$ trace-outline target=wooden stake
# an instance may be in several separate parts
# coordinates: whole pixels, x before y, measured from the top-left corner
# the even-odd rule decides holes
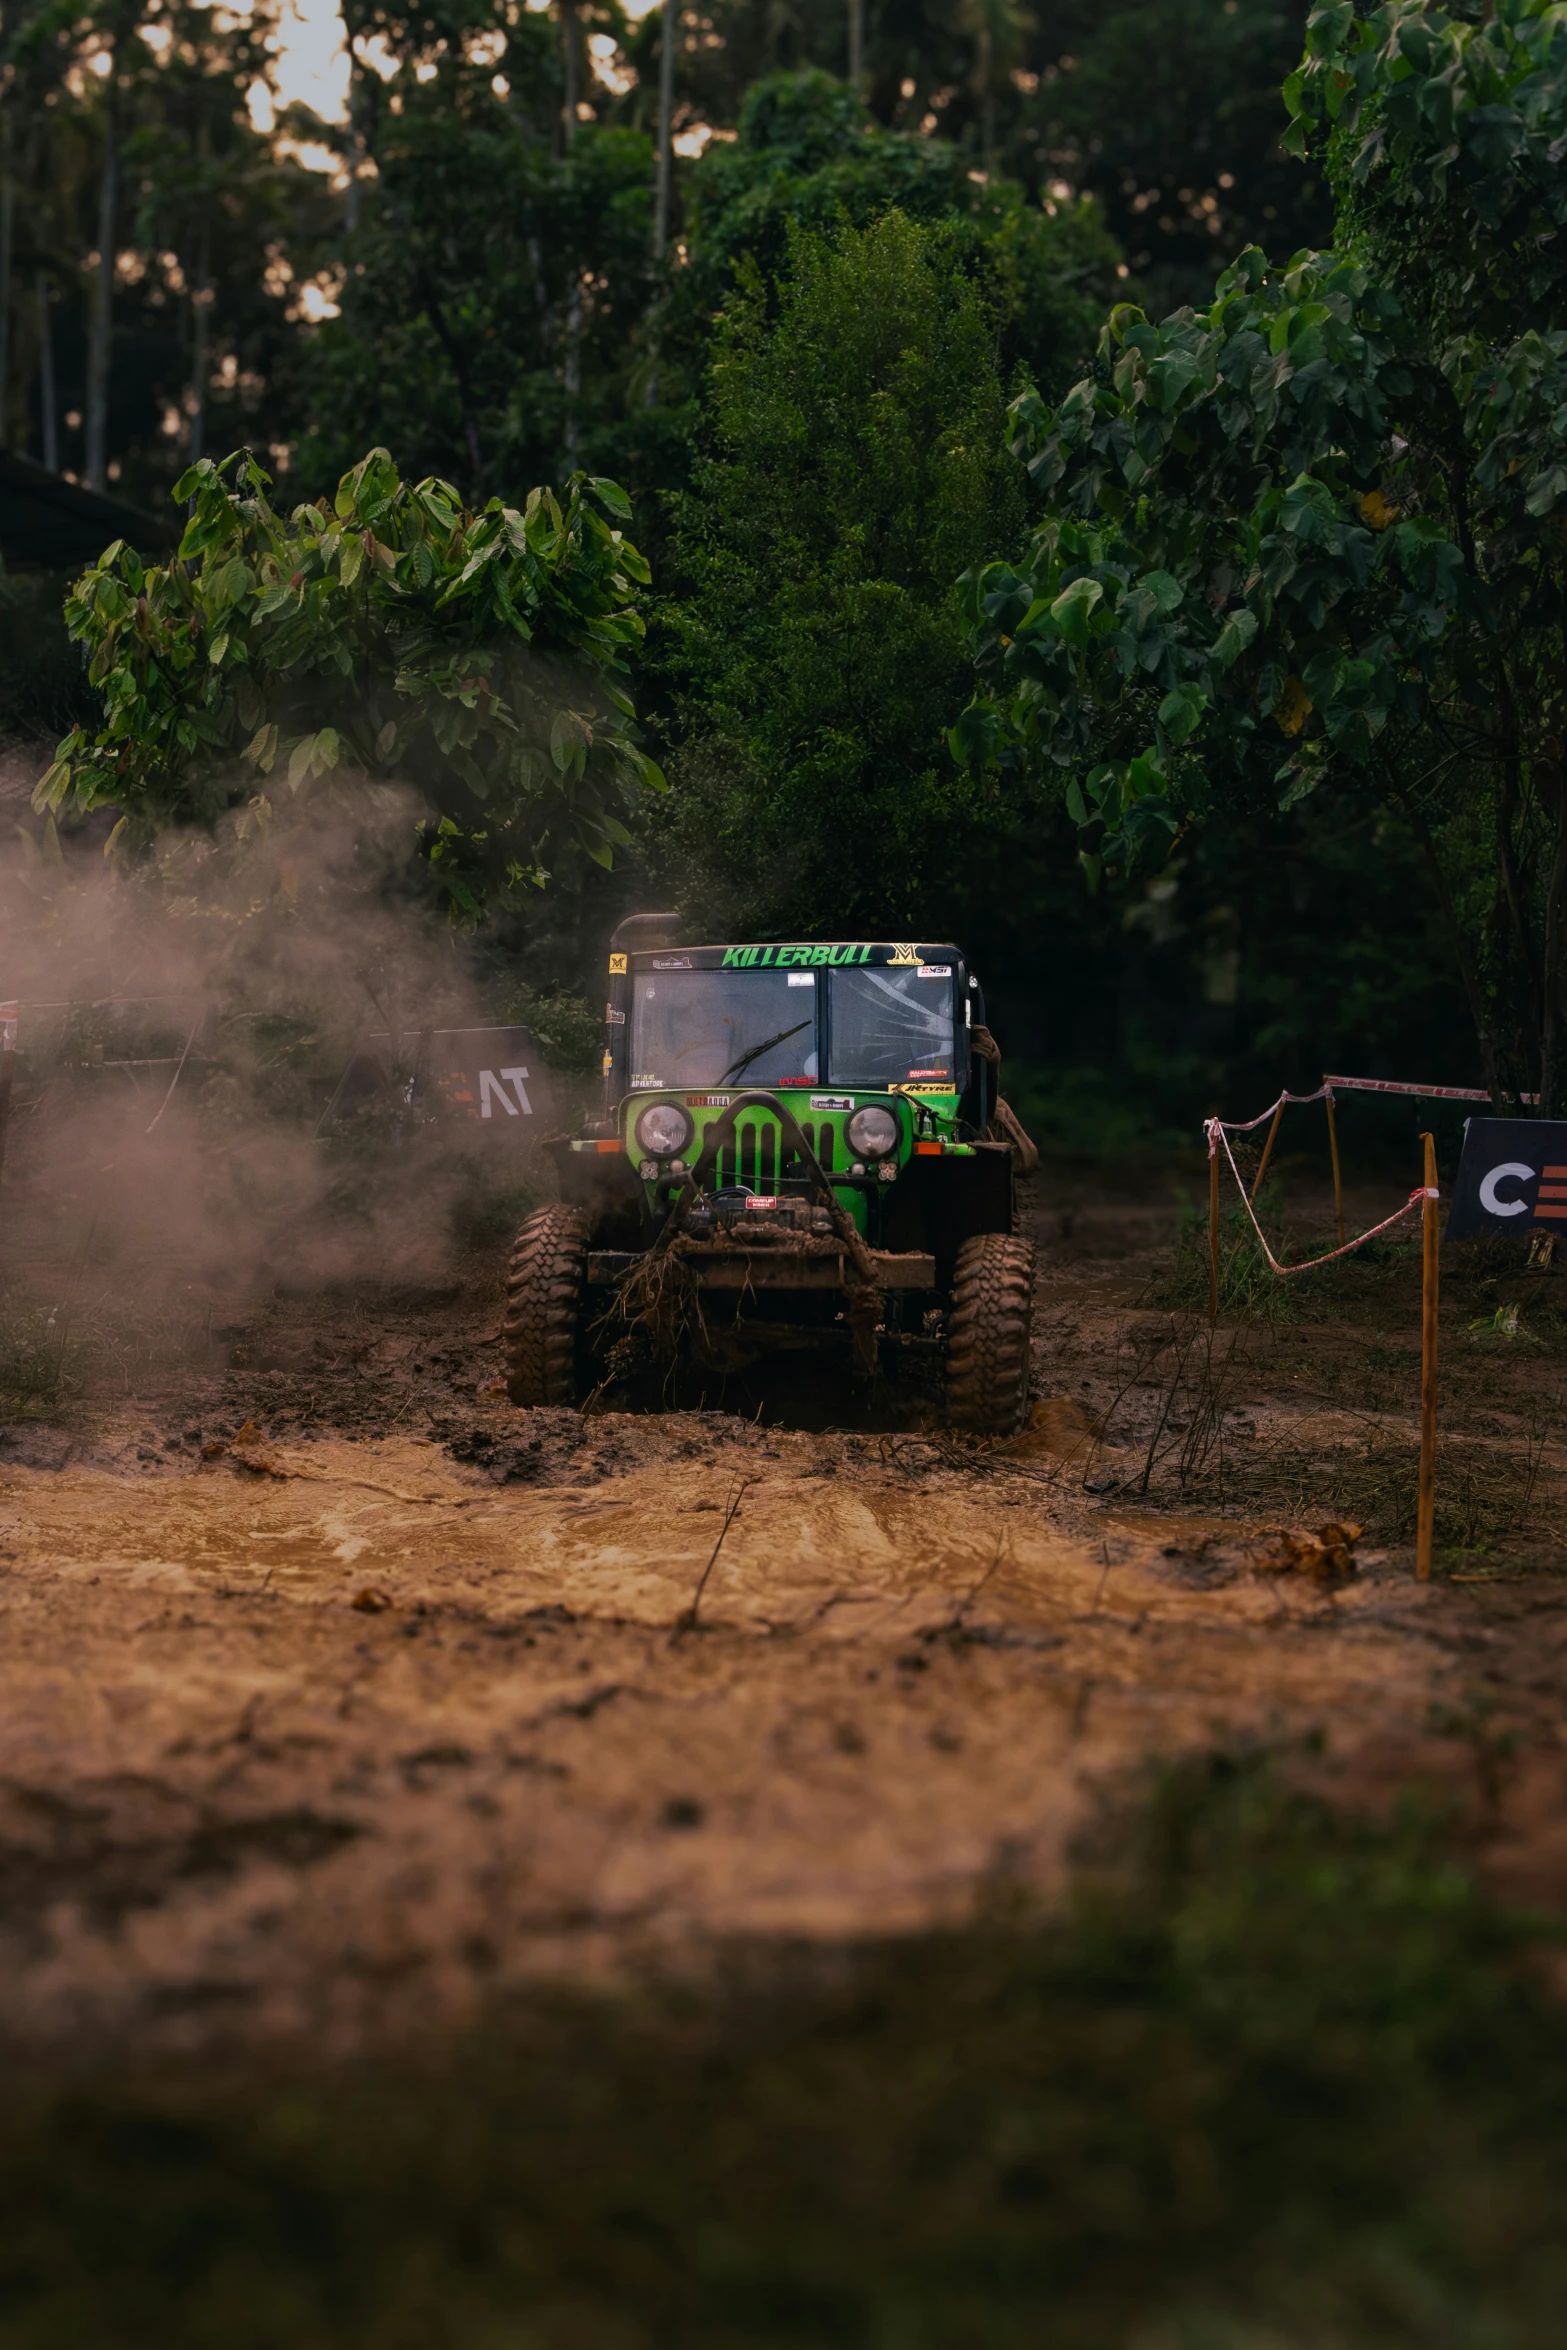
[[[1209,1304],[1211,1324],[1216,1324],[1218,1303],[1218,1221],[1219,1175],[1217,1137],[1210,1134],[1209,1235]]]
[[[1431,1580],[1433,1568],[1434,1493],[1437,1387],[1439,1236],[1436,1162],[1433,1136],[1428,1132],[1421,1135],[1424,1148],[1423,1256],[1421,1434],[1417,1528],[1417,1574],[1420,1580]]]
[[[1249,1197],[1251,1202],[1255,1203],[1265,1177],[1284,1107],[1282,1096],[1271,1121],[1264,1149]]]
[[[1335,1104],[1330,1089],[1325,1098],[1333,1177],[1338,1243],[1341,1248],[1345,1245],[1345,1223],[1341,1166],[1336,1134]]]

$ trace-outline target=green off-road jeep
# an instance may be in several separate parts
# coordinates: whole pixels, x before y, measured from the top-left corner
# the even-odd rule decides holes
[[[1027,1406],[1034,1247],[1021,1229],[1020,1191],[1038,1156],[997,1092],[999,1053],[985,1026],[981,990],[956,946],[867,942],[679,946],[677,917],[640,915],[620,924],[609,950],[603,1117],[554,1145],[562,1199],[524,1222],[510,1260],[505,1328],[509,1395],[517,1405],[575,1404],[595,1384],[648,1365],[731,1372],[781,1349],[841,1350],[858,1375],[903,1374],[940,1393],[949,1422],[974,1431],[1009,1432]]]

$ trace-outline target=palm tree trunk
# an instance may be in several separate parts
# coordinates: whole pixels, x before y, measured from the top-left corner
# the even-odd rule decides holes
[[[656,258],[662,256],[668,240],[672,185],[672,122],[675,56],[679,21],[679,0],[663,0],[661,37],[655,215],[653,249]]]
[[[199,281],[192,294],[192,348],[190,402],[190,462],[195,463],[204,456],[205,394],[208,387],[209,359],[209,315],[212,298],[210,270],[210,230],[204,221],[201,236]]]
[[[565,469],[568,474],[575,470],[578,447],[577,425],[581,386],[581,279],[579,267],[573,262],[568,292],[565,327],[564,377],[565,407],[563,442]]]
[[[46,471],[57,474],[60,463],[57,393],[55,375],[51,308],[46,274],[40,270],[36,276],[36,294],[39,346],[39,389],[41,460]]]
[[[575,138],[579,95],[578,46],[575,0],[561,0],[564,96],[563,109],[563,144],[569,150]]]
[[[848,83],[857,96],[861,93],[863,69],[863,0],[849,0],[848,15]]]
[[[11,285],[13,258],[14,194],[12,174],[12,143],[10,119],[8,113],[0,126],[0,446],[8,445],[6,428],[9,414],[11,355]]]
[[[580,269],[574,257],[569,264],[564,330],[564,383],[565,405],[563,449],[567,474],[574,470],[577,450],[577,408],[580,391],[581,362],[580,345],[581,293]],[[561,0],[564,68],[563,141],[568,155],[575,140],[579,97],[579,40],[575,0]]]
[[[118,153],[114,93],[114,53],[111,49],[111,68],[105,91],[107,115],[99,194],[98,233],[99,250],[91,313],[87,371],[86,424],[86,474],[88,487],[101,493],[107,487],[107,453],[116,221],[118,189]]]
[[[201,167],[200,186],[201,215],[195,283],[191,292],[191,380],[188,406],[190,421],[189,456],[193,464],[205,455],[205,403],[209,374],[209,315],[213,297],[211,278],[211,204],[214,192],[210,186],[210,127],[204,119],[200,126],[198,148]]]
[[[483,504],[487,483],[475,388],[461,345],[451,331],[444,306],[428,272],[420,270],[419,283],[424,312],[450,366],[456,384],[469,460],[471,495],[475,510]]]

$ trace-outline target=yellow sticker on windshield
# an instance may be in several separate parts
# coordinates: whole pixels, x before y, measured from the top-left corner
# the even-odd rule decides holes
[[[623,953],[611,953],[608,962],[608,969],[611,976],[627,974],[628,966],[627,955]]]

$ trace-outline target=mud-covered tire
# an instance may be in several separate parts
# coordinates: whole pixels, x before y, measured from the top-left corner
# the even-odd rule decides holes
[[[579,1400],[589,1223],[581,1209],[551,1205],[535,1212],[520,1227],[507,1269],[507,1303],[503,1331],[508,1396],[513,1404],[527,1407],[573,1405]]]
[[[951,1426],[979,1433],[1008,1434],[1020,1427],[1027,1407],[1035,1262],[1033,1242],[1011,1234],[990,1233],[971,1238],[958,1251],[948,1332],[945,1415]]]

